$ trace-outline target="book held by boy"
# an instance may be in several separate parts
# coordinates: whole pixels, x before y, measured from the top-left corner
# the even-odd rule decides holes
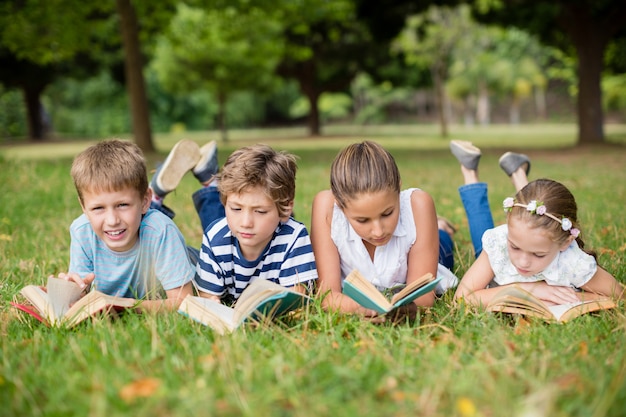
[[[300,293],[291,288],[284,287],[271,281],[263,279],[256,279],[249,284],[235,303],[234,307],[230,307],[213,300],[197,296],[188,295],[182,302],[178,310],[182,314],[187,316],[196,321],[212,328],[220,334],[230,333],[247,321],[260,321],[274,318],[304,306],[310,301],[310,297]]]
[[[558,305],[552,305],[541,300],[519,286],[514,285],[504,287],[496,293],[486,307],[487,311],[519,314],[541,318],[547,321],[566,322],[587,313],[613,308],[617,305],[612,299],[600,296],[590,293],[580,293],[581,300],[577,302]]]
[[[28,285],[20,290],[21,295],[27,300],[28,304],[14,302],[10,303],[16,308],[32,316],[48,326],[72,327],[97,313],[107,313],[132,308],[139,302],[135,299],[113,296],[94,290],[81,297],[82,290],[76,283],[53,277],[49,277],[45,289],[36,285]]]
[[[379,313],[384,314],[389,312],[397,308],[408,304],[417,298],[433,290],[439,282],[441,278],[428,273],[403,287],[400,291],[396,292],[390,299],[380,291],[357,270],[355,269],[344,279],[343,293],[357,302],[363,307],[374,310]]]

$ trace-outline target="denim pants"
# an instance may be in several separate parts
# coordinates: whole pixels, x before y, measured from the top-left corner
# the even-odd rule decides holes
[[[492,229],[494,225],[493,219],[488,200],[488,188],[486,183],[481,182],[459,186],[459,192],[466,214],[468,221],[470,234],[474,248],[475,255],[477,258],[482,251],[482,236],[486,230]]]
[[[450,235],[446,232],[440,229],[439,230],[439,258],[438,263],[444,266],[448,269],[452,271],[454,267],[454,243]]]
[[[203,231],[206,231],[209,225],[216,220],[225,217],[225,211],[220,199],[219,190],[214,186],[208,186],[200,189],[192,195],[193,202],[201,222]],[[158,210],[173,219],[175,216],[175,212],[165,205],[159,205],[152,202],[151,208]],[[187,246],[190,259],[195,266],[199,256],[199,249]]]

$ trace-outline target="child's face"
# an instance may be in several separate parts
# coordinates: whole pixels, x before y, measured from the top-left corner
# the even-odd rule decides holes
[[[131,249],[136,243],[142,216],[150,207],[151,194],[148,190],[143,200],[137,190],[130,188],[126,188],[118,191],[83,192],[83,201],[81,205],[96,235],[113,251],[122,252]]]
[[[226,197],[225,211],[228,225],[232,233],[238,241],[244,257],[249,260],[256,260],[271,240],[280,221],[285,221],[289,218],[281,218],[275,203],[271,198],[267,196],[261,187],[250,188],[239,194],[231,194]]]
[[[361,194],[349,201],[343,209],[343,211],[352,227],[365,243],[376,247],[384,245],[389,242],[395,230],[398,223],[400,213],[399,196],[397,192],[390,190]]]
[[[513,265],[521,276],[531,276],[539,273],[546,269],[559,253],[567,248],[571,242],[570,238],[564,243],[560,244],[552,240],[549,231],[541,228],[532,228],[523,220],[513,217],[509,217],[508,224],[508,240],[507,247],[510,259]]]

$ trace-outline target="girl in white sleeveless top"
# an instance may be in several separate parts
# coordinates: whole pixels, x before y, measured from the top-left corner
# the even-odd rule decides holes
[[[424,191],[416,188],[401,191],[399,170],[391,154],[377,143],[366,141],[348,146],[337,155],[331,167],[331,189],[318,193],[313,202],[311,236],[318,272],[319,294],[324,297],[323,306],[330,310],[374,316],[375,312],[364,308],[350,298],[342,294],[343,279],[356,268],[380,290],[411,282],[427,273],[435,275],[444,275],[442,291],[457,284],[456,277],[444,266],[439,264],[439,258],[447,258],[451,269],[453,243],[449,234],[438,229],[438,222],[434,203],[430,195]],[[415,300],[415,306],[432,306],[436,295],[432,292]],[[440,252],[440,236],[445,243]]]

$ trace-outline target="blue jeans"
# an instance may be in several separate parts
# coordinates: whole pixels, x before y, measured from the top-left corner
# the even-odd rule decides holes
[[[451,236],[446,232],[440,229],[439,230],[439,258],[438,263],[444,266],[448,269],[452,271],[454,266],[454,243]]]
[[[208,226],[214,221],[225,217],[225,211],[220,199],[219,192],[215,186],[208,186],[200,189],[192,195],[192,199],[201,222],[203,231],[206,231]],[[173,219],[175,216],[175,212],[165,205],[159,205],[152,202],[151,208],[158,210]],[[199,249],[187,246],[190,259],[195,266],[199,256]]]
[[[469,184],[459,187],[459,193],[466,212],[468,221],[470,234],[474,248],[475,255],[477,258],[482,251],[482,236],[486,230],[492,229],[494,225],[493,219],[488,200],[488,188],[486,183],[481,182],[479,183]]]

